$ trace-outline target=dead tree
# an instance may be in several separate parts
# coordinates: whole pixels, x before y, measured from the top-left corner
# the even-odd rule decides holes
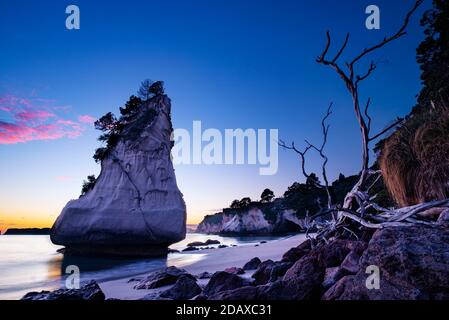
[[[369,170],[370,156],[370,143],[401,123],[404,119],[399,119],[389,126],[377,134],[371,135],[371,124],[372,120],[369,114],[369,110],[371,99],[368,98],[364,108],[362,109],[359,92],[359,85],[370,76],[377,69],[377,64],[372,60],[368,70],[360,74],[356,72],[356,67],[357,63],[370,54],[391,42],[400,38],[406,35],[406,29],[413,14],[423,2],[423,0],[417,0],[412,8],[407,14],[401,27],[395,34],[386,37],[379,43],[370,47],[365,49],[346,64],[346,71],[339,64],[339,59],[344,52],[349,42],[350,34],[347,34],[345,40],[336,55],[331,59],[327,57],[331,44],[331,38],[329,30],[326,34],[327,40],[325,48],[321,55],[316,59],[317,63],[333,68],[343,81],[352,98],[353,107],[360,130],[362,146],[362,162],[359,180],[352,190],[347,196],[342,207],[348,209],[352,209],[354,200],[359,206],[369,200],[367,186],[367,182],[370,176],[374,174],[381,174],[378,172],[373,172]]]
[[[337,218],[323,226],[318,238],[325,241],[334,236],[342,229],[356,235],[353,231],[348,228],[347,219],[354,221],[359,225],[367,228],[374,229],[395,226],[403,226],[413,224],[433,224],[425,219],[420,214],[424,211],[436,207],[449,207],[449,199],[421,204],[411,207],[390,210],[382,208],[374,202],[374,197],[369,197],[369,191],[381,176],[381,172],[370,170],[370,143],[374,141],[402,123],[404,119],[398,119],[378,133],[372,134],[371,129],[372,119],[369,114],[369,109],[371,102],[371,97],[362,105],[359,93],[359,87],[362,82],[371,76],[376,69],[377,65],[373,60],[366,71],[360,74],[356,70],[357,64],[364,58],[388,44],[406,35],[406,30],[412,16],[423,2],[423,0],[416,0],[414,5],[407,14],[402,25],[397,32],[390,36],[385,37],[380,43],[367,48],[346,63],[344,69],[340,66],[339,61],[349,42],[350,37],[349,32],[338,51],[332,58],[328,57],[331,44],[331,37],[330,32],[326,33],[327,42],[324,51],[316,58],[317,63],[330,67],[336,72],[343,81],[352,98],[353,108],[360,129],[362,150],[362,160],[359,180],[345,198],[343,204],[332,204],[330,197],[328,209],[318,213],[308,219],[312,221],[318,217],[330,213],[337,213]],[[328,160],[324,153],[324,148],[327,142],[328,128],[325,123],[331,112],[330,106],[327,113],[322,122],[323,132],[323,144],[319,148],[305,141],[307,145],[303,151],[298,150],[293,142],[290,147],[281,141],[280,146],[294,151],[300,156],[303,176],[308,177],[305,167],[306,154],[313,149],[318,152],[323,160],[323,175],[329,196],[329,187],[325,169]],[[369,183],[373,175],[377,175],[373,183]]]
[[[288,145],[282,140],[279,141],[279,145],[284,149],[291,150],[295,152],[300,156],[302,173],[306,179],[313,182],[314,186],[325,190],[327,194],[328,201],[327,202],[327,207],[330,208],[332,207],[332,200],[326,168],[328,162],[328,158],[324,152],[328,139],[329,125],[325,123],[330,116],[331,116],[333,103],[330,103],[326,113],[321,122],[323,140],[320,146],[318,147],[307,140],[305,140],[306,146],[302,152],[296,147],[293,141],[290,146]],[[324,181],[324,185],[314,181],[311,177],[311,174],[307,173],[306,166],[306,155],[310,150],[314,150],[318,152],[323,161],[322,166],[322,176]]]

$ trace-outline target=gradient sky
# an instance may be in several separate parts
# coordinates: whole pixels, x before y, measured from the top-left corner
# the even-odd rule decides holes
[[[9,136],[0,140],[0,230],[9,227],[50,226],[67,201],[78,197],[83,179],[91,173],[98,174],[100,169],[92,158],[99,133],[92,128],[92,120],[109,111],[118,112],[118,108],[134,93],[143,79],[165,80],[167,94],[171,97],[174,127],[192,129],[192,120],[201,120],[204,128],[278,128],[281,139],[294,140],[300,145],[304,138],[320,142],[320,118],[331,100],[335,108],[331,121],[331,135],[327,152],[330,158],[329,173],[333,179],[341,172],[348,175],[358,172],[360,165],[358,132],[349,96],[340,80],[333,71],[314,62],[325,43],[325,30],[331,29],[335,46],[341,43],[346,32],[351,31],[351,40],[345,58],[396,30],[413,0],[380,1],[351,0],[279,1],[256,0],[112,1],[49,1],[0,0],[0,128],[16,137],[16,142]],[[275,176],[260,176],[257,165],[226,166],[182,165],[176,167],[178,185],[184,194],[188,209],[188,223],[198,223],[203,216],[224,208],[234,199],[249,196],[256,200],[264,188],[269,186],[279,196],[295,181],[302,181],[298,159],[291,152],[280,150],[279,171]],[[374,60],[382,62],[372,77],[363,84],[362,92],[373,96],[372,113],[375,128],[381,128],[396,116],[408,113],[420,88],[419,69],[415,61],[415,49],[424,36],[418,22],[423,12],[423,7],[411,21],[408,36],[392,44],[373,56]],[[381,8],[381,30],[370,31],[365,28],[365,8],[372,3]],[[81,12],[81,30],[70,31],[65,28],[65,7],[70,4],[78,5]],[[311,157],[309,169],[319,171],[318,157]]]

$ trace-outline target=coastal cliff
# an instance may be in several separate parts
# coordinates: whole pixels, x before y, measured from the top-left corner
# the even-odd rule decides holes
[[[246,203],[236,208],[230,207],[212,215],[206,215],[202,221],[198,226],[196,232],[200,233],[211,234],[263,235],[302,232],[306,230],[306,217],[311,216],[323,210],[327,195],[325,191],[308,182],[304,183],[300,183],[294,182],[282,196],[269,202],[257,201],[248,202],[249,198],[243,198],[241,202],[246,199]],[[334,181],[330,187],[331,194],[335,201],[342,201],[346,193],[350,191],[352,186],[358,178],[358,174],[346,177],[341,174],[338,179]],[[372,193],[377,195],[380,203],[386,207],[392,206],[393,204],[391,199],[386,192],[383,182],[380,180],[373,185]],[[319,219],[327,219],[330,215],[324,215]]]
[[[267,204],[254,203],[246,209],[237,210],[229,209],[225,209],[221,212],[211,215],[206,216],[198,226],[196,232],[200,233],[213,234],[255,234],[259,235],[281,233],[294,232],[298,232],[302,231],[300,219],[295,219],[291,211],[275,206],[282,201],[277,201],[276,204]]]
[[[168,246],[185,238],[186,228],[186,210],[183,196],[178,188],[170,154],[172,143],[170,136],[172,132],[171,113],[171,100],[163,93],[141,103],[132,118],[124,122],[115,146],[109,148],[101,160],[101,172],[92,188],[78,199],[69,201],[52,227],[51,234],[52,242],[66,247],[65,252],[77,254],[100,254],[126,256],[149,256],[166,254]]]

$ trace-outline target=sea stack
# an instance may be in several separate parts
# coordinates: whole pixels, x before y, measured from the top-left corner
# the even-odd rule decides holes
[[[137,115],[127,122],[122,130],[118,141],[108,152],[101,161],[101,172],[92,189],[78,199],[69,201],[62,211],[51,229],[51,239],[53,243],[65,246],[65,254],[118,256],[129,257],[143,257],[165,255],[170,244],[183,240],[186,232],[186,209],[182,194],[178,188],[171,158],[172,139],[171,101],[164,93],[143,102],[139,107]]]

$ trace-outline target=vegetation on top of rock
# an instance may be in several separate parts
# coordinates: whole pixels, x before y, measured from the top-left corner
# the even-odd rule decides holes
[[[142,82],[140,87],[138,91],[138,95],[141,100],[146,101],[154,97],[155,96],[159,96],[164,94],[164,82],[162,81],[158,81],[154,82],[148,79],[147,79]]]
[[[274,199],[275,196],[273,191],[267,188],[267,189],[264,190],[261,195],[261,202],[269,203],[270,202]]]
[[[104,146],[97,148],[93,156],[95,162],[99,163],[108,156],[121,139],[134,140],[138,138],[145,126],[153,121],[157,115],[157,111],[151,108],[141,113],[143,103],[153,98],[164,94],[163,82],[159,81],[153,82],[149,80],[144,80],[138,91],[139,96],[131,95],[129,99],[124,106],[119,108],[121,117],[117,118],[111,111],[107,113],[94,122],[95,129],[104,132],[98,137],[98,141],[102,142]],[[96,179],[94,175],[90,175],[83,183],[81,197],[91,190],[95,185]]]
[[[122,138],[132,140],[138,138],[145,125],[152,122],[157,114],[157,110],[149,109],[142,113],[141,108],[144,102],[148,101],[155,97],[160,96],[164,94],[163,81],[152,82],[146,79],[141,85],[138,91],[139,97],[132,95],[126,103],[124,107],[120,107],[120,112],[121,116],[118,119],[111,111],[103,116],[94,123],[96,129],[104,133],[97,139],[106,145],[97,149],[93,157],[96,162],[100,162],[108,156],[110,152]]]
[[[83,183],[81,192],[81,196],[85,195],[88,192],[94,188],[96,182],[96,178],[95,175],[89,175],[87,178],[87,180],[84,180]]]

